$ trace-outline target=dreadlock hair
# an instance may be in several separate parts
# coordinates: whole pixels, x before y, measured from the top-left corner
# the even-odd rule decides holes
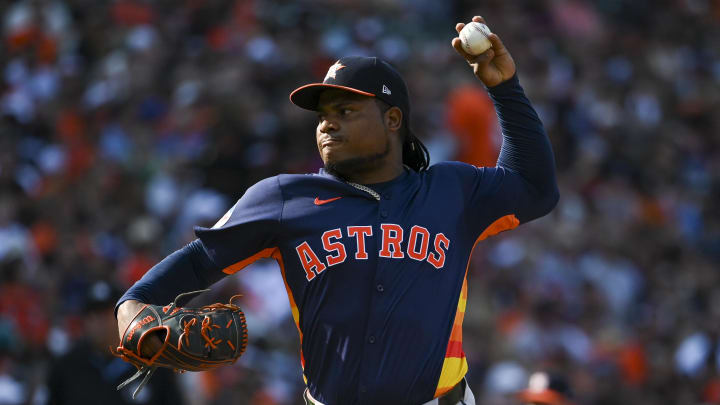
[[[408,123],[408,117],[403,115],[403,119],[401,127],[399,131],[403,139],[402,152],[402,156],[403,164],[418,172],[425,171],[429,166],[430,158],[428,150],[424,144],[410,131]],[[377,98],[374,99],[382,115],[393,107],[384,101]]]

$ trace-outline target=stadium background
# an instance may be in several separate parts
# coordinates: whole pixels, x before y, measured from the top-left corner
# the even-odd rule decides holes
[[[570,381],[578,404],[685,404],[720,403],[720,211],[720,0],[599,0],[485,1],[383,0],[358,1],[182,0],[54,1],[1,1],[0,110],[0,404],[44,404],[49,397],[48,375],[54,363],[86,330],[87,299],[111,284],[123,291],[157,261],[193,238],[192,225],[211,224],[255,181],[282,172],[313,172],[320,166],[313,138],[315,116],[290,105],[287,94],[301,83],[322,79],[329,64],[344,54],[376,54],[393,62],[407,78],[413,103],[412,126],[431,151],[432,161],[456,159],[492,165],[497,154],[498,130],[491,105],[465,63],[450,47],[455,23],[482,14],[508,47],[517,62],[521,81],[542,118],[555,149],[562,200],[550,216],[477,246],[471,265],[464,347],[470,364],[469,383],[485,404],[513,404],[508,394],[524,386],[533,370],[552,370]],[[177,376],[185,404],[297,404],[302,387],[297,342],[280,276],[272,263],[263,262],[223,281],[206,300],[223,299],[236,291],[242,292],[252,340],[247,353],[235,366],[208,373]]]

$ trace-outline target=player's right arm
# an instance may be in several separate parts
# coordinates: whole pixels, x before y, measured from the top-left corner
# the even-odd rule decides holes
[[[280,219],[282,211],[283,201],[277,177],[273,177],[261,181],[248,189],[233,207],[211,228],[195,228],[197,239],[159,262],[152,268],[121,297],[116,308],[120,336],[145,303],[159,305],[169,304],[180,293],[204,289],[226,276],[239,270],[261,257],[268,257],[277,244],[276,237],[280,232]]]
[[[468,223],[479,236],[494,234],[547,214],[557,203],[559,196],[556,178],[554,158],[548,137],[538,116],[519,83],[514,60],[497,35],[492,33],[489,37],[492,48],[477,56],[469,55],[462,49],[459,38],[454,38],[452,44],[458,53],[463,56],[473,69],[474,75],[484,83],[494,104],[502,130],[503,141],[497,166],[492,168],[481,168],[459,164],[454,166],[463,181],[468,204]],[[475,16],[472,21],[485,23],[482,17]],[[458,32],[463,28],[464,24],[460,23],[455,27]]]

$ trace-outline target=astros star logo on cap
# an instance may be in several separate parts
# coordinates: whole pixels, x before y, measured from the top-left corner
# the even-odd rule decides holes
[[[342,69],[346,67],[347,66],[343,65],[338,61],[330,67],[324,80],[325,81],[329,78],[335,79],[337,71]]]

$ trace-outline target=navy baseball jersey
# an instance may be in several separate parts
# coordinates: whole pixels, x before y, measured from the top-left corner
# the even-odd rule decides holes
[[[274,258],[279,263],[301,341],[301,362],[306,383],[313,398],[327,404],[421,404],[448,391],[462,379],[468,368],[462,346],[462,327],[467,295],[467,267],[474,246],[487,237],[548,213],[558,200],[552,153],[541,124],[515,78],[490,90],[503,128],[504,141],[498,167],[480,168],[457,162],[438,163],[419,173],[407,168],[400,176],[388,182],[368,185],[350,184],[324,171],[309,175],[278,175],[254,184],[213,228],[195,228],[199,240],[167,258],[127,292],[123,298],[162,302],[180,290],[198,289],[261,258]]]

